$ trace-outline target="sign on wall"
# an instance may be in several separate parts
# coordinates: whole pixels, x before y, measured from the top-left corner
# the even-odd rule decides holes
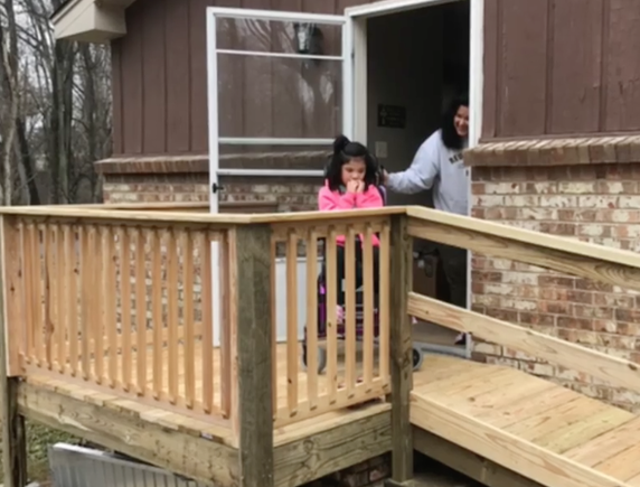
[[[391,128],[398,128],[403,129],[406,125],[406,111],[405,107],[392,105],[378,104],[378,127]]]

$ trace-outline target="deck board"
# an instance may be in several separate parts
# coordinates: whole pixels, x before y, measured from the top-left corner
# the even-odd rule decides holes
[[[422,370],[415,374],[411,414],[413,424],[544,485],[551,487],[620,487],[629,486],[640,487],[640,418],[629,412],[583,395],[513,368],[469,362],[463,367],[458,358],[426,357]],[[447,370],[452,378],[452,384],[446,384]]]

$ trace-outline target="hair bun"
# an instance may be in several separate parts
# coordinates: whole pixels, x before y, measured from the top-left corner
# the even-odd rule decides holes
[[[334,153],[338,153],[343,152],[346,147],[350,142],[350,140],[344,135],[340,135],[334,140],[333,147]]]

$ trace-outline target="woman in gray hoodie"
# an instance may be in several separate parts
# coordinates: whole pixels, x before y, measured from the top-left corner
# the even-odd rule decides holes
[[[468,145],[468,126],[469,112],[467,97],[456,97],[449,104],[444,113],[440,129],[433,133],[419,148],[410,167],[406,171],[389,174],[384,172],[384,182],[388,190],[398,193],[411,194],[426,190],[433,189],[433,198],[435,209],[461,215],[468,215],[468,198],[469,170],[464,167],[462,152]],[[450,304],[465,308],[467,299],[467,250],[440,244],[438,248],[444,272],[450,288]],[[456,343],[464,343],[465,336],[461,335],[457,338]]]

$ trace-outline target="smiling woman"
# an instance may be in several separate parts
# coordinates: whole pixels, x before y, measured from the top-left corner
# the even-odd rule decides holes
[[[411,194],[426,190],[433,189],[433,201],[436,209],[455,214],[466,215],[468,211],[468,195],[469,173],[463,162],[462,151],[467,147],[469,127],[469,105],[466,97],[455,97],[448,105],[444,112],[440,128],[429,137],[418,150],[410,167],[406,171],[384,175],[389,190],[399,193]],[[452,304],[466,309],[467,295],[467,250],[439,244],[438,250],[445,276],[449,286],[448,301]],[[455,341],[463,342],[465,337],[460,335]]]

